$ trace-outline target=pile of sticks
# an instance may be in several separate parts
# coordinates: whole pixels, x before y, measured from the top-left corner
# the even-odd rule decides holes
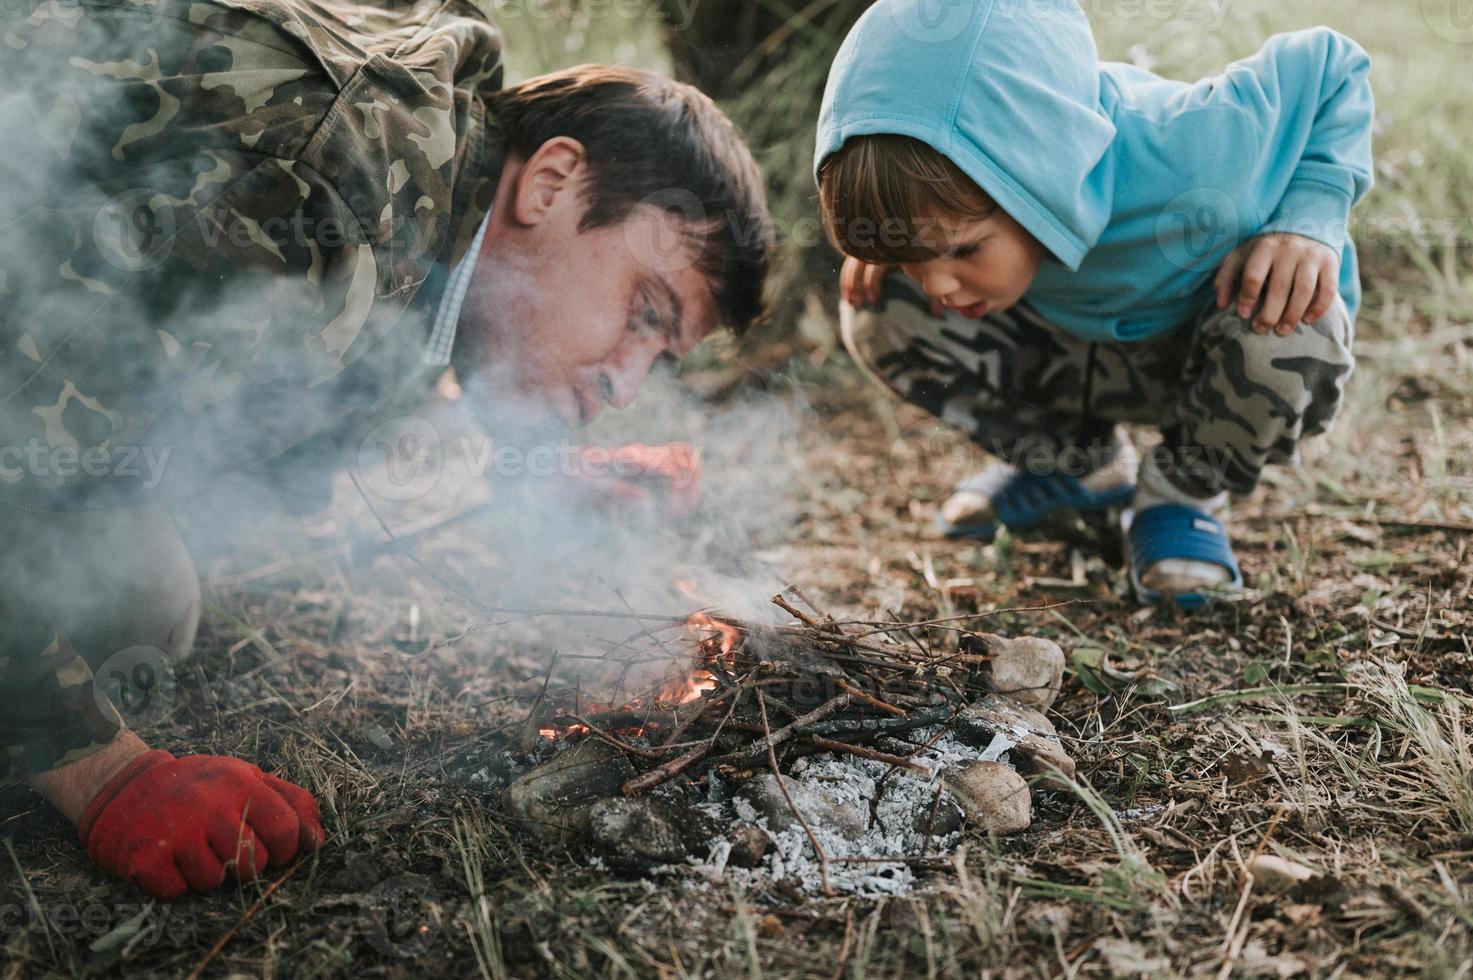
[[[644,793],[681,774],[692,777],[716,768],[740,771],[769,767],[775,772],[800,755],[822,752],[845,753],[928,773],[908,757],[926,746],[908,736],[917,730],[945,724],[985,690],[982,672],[990,656],[964,639],[955,652],[931,653],[916,634],[915,625],[842,622],[801,612],[780,595],[772,599],[797,621],[787,625],[763,625],[713,612],[702,614],[700,625],[666,623],[649,626],[621,646],[635,655],[623,658],[625,679],[636,665],[663,658],[673,672],[709,672],[708,689],[687,703],[671,704],[653,686],[612,706],[585,704],[577,692],[544,690],[527,721],[527,734],[581,732],[622,749],[641,772],[622,786],[626,796]],[[683,641],[664,639],[663,632],[681,627]]]

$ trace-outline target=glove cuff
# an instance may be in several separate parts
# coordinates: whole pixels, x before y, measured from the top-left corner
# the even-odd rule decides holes
[[[138,775],[156,765],[175,760],[173,754],[165,750],[151,750],[138,756],[112,777],[88,805],[79,824],[79,834],[82,844],[86,848],[92,827],[99,816],[124,788]]]

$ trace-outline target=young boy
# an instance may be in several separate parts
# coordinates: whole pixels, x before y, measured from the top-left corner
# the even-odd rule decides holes
[[[947,533],[990,538],[999,525],[1025,529],[1063,510],[1133,506],[1128,536],[1132,584],[1143,602],[1170,596],[1187,608],[1242,584],[1240,570],[1217,514],[1231,493],[1251,492],[1266,464],[1294,462],[1301,440],[1324,431],[1337,409],[1348,373],[1359,290],[1355,250],[1346,233],[1350,209],[1372,186],[1369,58],[1354,42],[1324,27],[1272,37],[1257,54],[1195,84],[1167,80],[1135,66],[1099,61],[1087,20],[1073,0],[978,0],[938,5],[926,0],[880,0],[854,26],[830,71],[818,126],[815,166],[826,227],[843,252],[843,338],[854,357],[898,395],[961,428],[1001,462],[964,483],[939,515]],[[1156,424],[1163,442],[1141,463],[1116,428],[1122,422]]]

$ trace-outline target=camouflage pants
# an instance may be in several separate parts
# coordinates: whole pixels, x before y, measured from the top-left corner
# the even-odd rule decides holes
[[[1224,490],[1243,495],[1255,488],[1264,465],[1294,462],[1302,439],[1324,432],[1337,411],[1352,367],[1353,322],[1340,299],[1324,317],[1286,337],[1254,334],[1249,321],[1210,306],[1193,324],[1165,335],[1131,343],[1096,343],[1074,337],[1039,317],[1026,303],[974,321],[952,313],[936,318],[918,286],[897,272],[886,278],[880,308],[844,312],[842,338],[851,355],[886,388],[965,432],[979,446],[1012,464],[1035,471],[1063,470],[1081,476],[1110,457],[1116,423],[1152,424],[1160,429],[1164,441],[1151,457],[1172,482],[1188,493],[1206,498]]]

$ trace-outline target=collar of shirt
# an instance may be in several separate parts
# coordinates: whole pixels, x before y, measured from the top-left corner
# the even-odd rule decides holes
[[[456,337],[460,313],[485,236],[490,216],[489,211],[481,222],[467,252],[451,271],[447,285],[438,307],[428,343],[422,358],[426,365],[448,366]]]

